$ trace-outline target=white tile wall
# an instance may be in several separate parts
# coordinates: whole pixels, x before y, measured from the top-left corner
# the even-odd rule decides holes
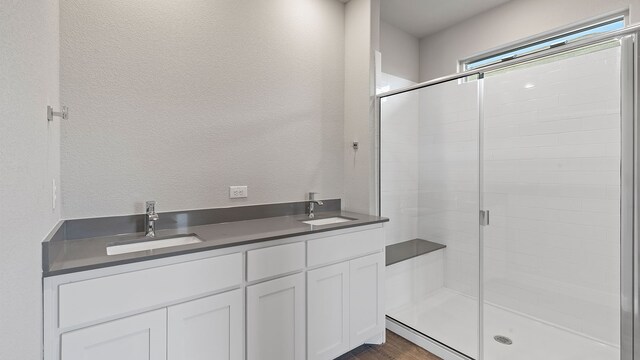
[[[385,227],[387,245],[417,238],[418,202],[418,132],[419,110],[417,93],[407,93],[384,99],[381,108],[381,181],[381,200],[382,216],[389,217],[390,221]],[[393,89],[411,85],[413,82],[388,74],[380,73],[378,87],[382,89]]]
[[[491,210],[491,225],[483,228],[485,297],[487,301],[614,345],[619,343],[619,230],[620,165],[619,48],[610,48],[570,58],[521,67],[485,78],[483,149],[484,208]],[[446,244],[445,250],[392,266],[387,271],[387,309],[396,309],[420,300],[442,286],[474,297],[478,295],[479,247],[479,174],[477,81],[446,83],[391,98],[382,104],[382,159],[381,174],[383,215],[392,219],[386,228],[388,244],[418,237]],[[456,326],[478,326],[476,317]]]
[[[488,76],[485,80],[484,155],[485,207],[491,211],[491,226],[484,228],[485,260],[485,300],[613,344],[619,344],[619,238],[620,104],[619,48],[617,47]]]
[[[419,133],[419,94],[414,92],[395,96],[384,100],[381,107],[382,112],[381,121],[381,201],[382,215],[390,218],[390,222],[385,225],[387,245],[418,238],[418,220],[419,210],[418,206],[419,174]],[[444,258],[442,250],[431,253],[389,266],[386,272],[386,300],[385,305],[387,309],[398,309],[418,303],[431,292],[443,287]],[[412,85],[410,81],[381,72],[378,87],[387,90]]]
[[[385,303],[386,309],[393,313],[399,309],[410,308],[416,304],[420,304],[435,291],[443,287],[444,271],[444,251],[436,251],[391,265],[386,268],[386,298]]]
[[[446,249],[438,251],[387,267],[387,292],[386,307],[391,313],[420,304],[438,289],[446,286],[477,298],[479,261],[478,256],[478,125],[477,82],[461,84],[454,82],[392,97],[382,103],[381,180],[381,193],[382,214],[391,218],[386,228],[388,245],[394,243],[418,237],[448,245]],[[477,329],[478,317],[469,317],[447,325],[462,328]],[[467,339],[472,343],[478,339]]]
[[[478,140],[479,134],[478,83],[474,81],[463,82],[453,81],[420,90],[419,157],[419,201],[420,217],[418,223],[418,237],[448,245],[444,252],[444,285],[452,289],[477,298],[479,289],[479,250],[478,243],[479,179]],[[477,319],[469,319],[469,324],[458,324],[458,326],[475,326]]]

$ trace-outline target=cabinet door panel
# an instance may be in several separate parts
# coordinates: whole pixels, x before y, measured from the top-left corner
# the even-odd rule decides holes
[[[242,360],[243,356],[244,320],[243,302],[244,302],[242,289],[219,294],[169,307],[168,312],[168,360]]]
[[[382,334],[384,330],[384,315],[382,301],[382,288],[384,281],[384,253],[378,253],[350,261],[350,343],[352,348],[360,345],[374,336]]]
[[[303,360],[305,356],[305,281],[304,274],[300,273],[247,287],[247,360]]]
[[[309,271],[307,276],[308,300],[308,360],[316,360],[333,359],[349,350],[349,262],[345,262]]]
[[[111,360],[115,359],[122,360],[166,360],[166,310],[162,309],[89,327],[66,333],[61,336],[61,360]]]

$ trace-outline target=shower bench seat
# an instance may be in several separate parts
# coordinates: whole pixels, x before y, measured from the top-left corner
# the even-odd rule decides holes
[[[446,248],[446,245],[422,239],[418,238],[386,246],[386,257],[385,262],[387,266],[401,262],[415,257],[439,250]]]

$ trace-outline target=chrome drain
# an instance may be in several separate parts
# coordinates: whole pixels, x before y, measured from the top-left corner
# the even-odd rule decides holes
[[[506,345],[510,345],[513,343],[511,339],[505,336],[497,335],[495,337],[494,335],[494,340],[498,342],[499,343]]]

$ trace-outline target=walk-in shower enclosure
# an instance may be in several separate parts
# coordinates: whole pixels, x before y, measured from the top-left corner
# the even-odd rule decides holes
[[[389,327],[448,359],[467,358],[489,360],[606,360],[633,359],[634,345],[634,287],[634,262],[635,196],[636,142],[637,27],[631,27],[610,34],[579,41],[478,70],[455,75],[378,95],[380,214],[391,219],[386,229],[388,244],[406,255],[387,267],[386,307]]]

